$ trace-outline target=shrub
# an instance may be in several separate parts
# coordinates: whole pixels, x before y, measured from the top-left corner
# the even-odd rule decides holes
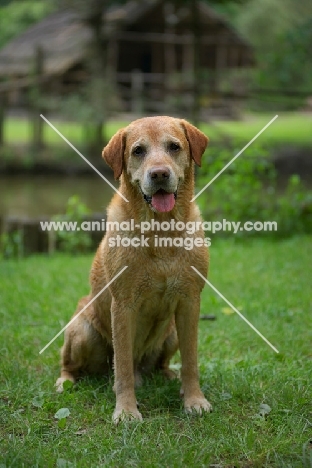
[[[0,237],[0,259],[19,258],[23,256],[23,234],[21,230],[18,230],[7,233],[2,233]]]
[[[289,235],[296,232],[306,233],[312,231],[312,192],[304,188],[299,176],[293,175],[288,181],[286,189],[282,191],[277,185],[278,180],[276,171],[266,149],[260,146],[253,145],[245,150],[243,154],[238,158],[209,186],[197,200],[205,219],[225,219],[233,221],[276,221],[278,226],[278,235]],[[230,161],[243,145],[236,144],[234,153],[228,148],[219,148],[209,149],[198,177],[198,186],[203,187]],[[246,235],[248,232],[241,231],[237,236]]]
[[[59,249],[68,253],[83,253],[88,251],[92,245],[92,241],[90,233],[85,231],[76,229],[72,231],[60,230],[56,231],[56,238]],[[70,197],[67,203],[66,211],[66,215],[56,215],[51,219],[54,221],[59,221],[76,222],[78,227],[90,213],[90,211],[86,205],[82,203],[78,196],[75,195]]]

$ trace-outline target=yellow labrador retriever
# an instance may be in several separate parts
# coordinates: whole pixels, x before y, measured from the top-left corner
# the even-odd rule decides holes
[[[205,398],[200,388],[197,364],[197,337],[200,306],[200,293],[205,283],[190,266],[194,266],[206,278],[208,267],[208,251],[204,241],[204,233],[199,225],[201,220],[198,207],[191,200],[194,194],[194,163],[200,165],[202,156],[208,143],[208,138],[198,129],[186,121],[170,117],[159,116],[139,119],[115,134],[102,152],[104,159],[113,170],[116,179],[120,178],[119,190],[129,202],[116,193],[108,207],[107,222],[114,221],[114,228],[107,231],[96,253],[90,274],[91,288],[90,295],[81,299],[76,310],[76,315],[126,266],[122,274],[88,306],[66,330],[62,356],[61,376],[56,383],[57,390],[62,392],[64,380],[74,381],[85,373],[103,373],[113,366],[115,379],[116,407],[112,418],[117,423],[125,417],[143,419],[137,407],[135,385],[141,384],[141,375],[159,368],[169,379],[176,375],[168,368],[170,359],[179,347],[182,361],[181,375],[182,385],[181,390],[186,411],[202,412],[211,410],[211,405]],[[141,223],[157,221],[166,227],[166,231],[151,229],[140,247],[130,240],[142,238]],[[178,223],[197,222],[198,230],[191,235],[184,231],[167,228],[171,222]],[[187,237],[192,237],[194,247],[186,250],[180,243]],[[133,220],[130,230],[120,229],[120,223]],[[180,241],[173,244],[168,242],[168,237]],[[159,246],[161,240],[167,241]]]

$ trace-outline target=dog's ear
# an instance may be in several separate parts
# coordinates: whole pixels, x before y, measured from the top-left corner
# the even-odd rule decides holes
[[[108,144],[104,148],[102,152],[102,156],[108,165],[113,169],[114,173],[114,178],[117,179],[119,178],[122,172],[123,168],[123,163],[125,147],[125,134],[124,129],[120,129],[110,140]]]
[[[185,132],[189,144],[191,156],[192,158],[198,166],[201,166],[201,158],[209,142],[209,138],[202,132],[197,128],[185,120],[182,119],[181,122]]]

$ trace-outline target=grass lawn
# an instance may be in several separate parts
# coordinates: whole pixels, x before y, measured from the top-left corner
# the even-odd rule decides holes
[[[63,341],[60,336],[41,356],[38,352],[69,320],[79,296],[88,292],[88,275],[92,256],[72,257],[58,255],[51,258],[36,256],[20,261],[9,261],[0,263],[0,310],[2,326],[0,332],[0,466],[8,468],[31,467],[182,467],[186,466],[227,468],[286,467],[312,467],[312,434],[311,373],[312,356],[311,337],[311,239],[307,237],[294,237],[283,241],[253,239],[237,242],[231,239],[213,240],[211,248],[211,270],[209,279],[281,352],[276,354],[206,285],[202,297],[202,314],[216,314],[216,321],[201,321],[199,333],[199,355],[201,386],[214,407],[214,412],[201,418],[184,414],[179,396],[178,381],[166,382],[158,375],[145,381],[137,396],[144,419],[144,423],[124,423],[116,427],[110,422],[115,402],[111,378],[84,380],[61,395],[54,393],[53,384],[59,373],[59,349]],[[62,407],[70,411],[64,428],[59,427],[55,414]],[[173,366],[179,367],[178,355]]]
[[[278,144],[283,145],[292,144],[300,146],[312,146],[312,114],[295,112],[285,112],[280,114],[278,118],[260,137],[259,142],[272,145]],[[203,123],[201,127],[205,133],[209,136],[212,142],[224,137],[233,137],[247,142],[252,138],[273,118],[275,114],[246,114],[243,121],[217,121],[212,124],[207,124]],[[31,136],[31,127],[30,122],[21,119],[13,118],[5,119],[4,138],[6,144],[18,144],[30,142]],[[54,121],[50,122],[68,139],[75,144],[83,145],[85,141],[85,134],[81,125],[76,123]],[[44,123],[44,139],[47,144],[58,144],[62,143],[62,139],[50,128],[48,124]],[[121,127],[129,122],[110,122],[107,126],[107,136],[110,137]]]
[[[264,145],[272,146],[277,145],[285,145],[289,144],[301,146],[312,146],[312,114],[304,113],[290,112],[278,113],[278,118],[259,136],[258,143]],[[222,135],[229,136],[247,142],[251,139],[267,124],[272,120],[275,115],[274,113],[270,114],[266,113],[264,114],[247,114],[243,121],[221,121],[214,124],[215,129]],[[209,135],[209,126],[203,126],[203,130],[207,131],[207,135]],[[213,132],[212,136],[214,139],[217,135]]]

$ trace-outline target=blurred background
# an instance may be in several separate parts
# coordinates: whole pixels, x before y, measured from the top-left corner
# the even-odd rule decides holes
[[[41,113],[114,184],[111,173],[101,159],[102,148],[117,129],[142,116],[164,114],[188,119],[210,136],[210,145],[204,158],[203,169],[197,173],[197,189],[203,186],[277,114],[278,118],[236,162],[198,200],[206,219],[227,217],[232,220],[271,219],[279,221],[279,235],[288,235],[294,232],[311,232],[312,138],[312,2],[291,0],[148,0],[144,1],[66,0],[0,0],[0,220],[2,257],[51,249],[51,241],[39,229],[38,220],[63,215],[78,221],[88,216],[103,217],[113,191],[41,118]],[[74,248],[83,250],[90,242],[83,241]],[[53,249],[63,244],[55,239]]]

